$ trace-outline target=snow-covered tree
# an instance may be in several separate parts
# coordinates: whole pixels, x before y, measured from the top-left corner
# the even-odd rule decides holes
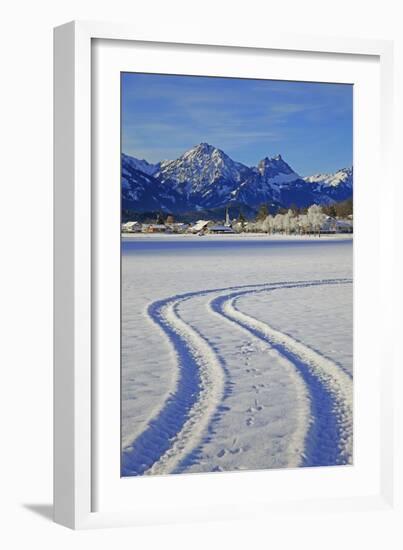
[[[245,232],[250,233],[256,232],[256,224],[252,222],[248,222],[245,227],[244,230]]]
[[[254,224],[255,232],[262,232],[263,230],[263,225],[264,219],[259,219],[261,218],[257,219],[256,220]]]
[[[274,218],[271,214],[270,216],[269,214],[268,219],[269,232],[271,235],[274,231]]]
[[[237,233],[242,233],[244,230],[244,224],[240,222],[236,222],[236,223],[232,225],[232,229]]]
[[[313,231],[318,233],[320,237],[320,230],[323,223],[326,217],[323,212],[321,206],[314,204],[308,208],[307,215],[309,222],[312,227]]]
[[[274,230],[277,232],[282,232],[283,230],[283,215],[279,213],[274,217]]]
[[[296,225],[297,225],[297,229],[300,234],[303,234],[309,231],[310,231],[310,225],[308,217],[306,214],[300,214],[298,217]]]
[[[237,221],[237,224],[240,224],[242,229],[243,230],[247,221],[245,217],[240,209],[239,214]]]
[[[294,224],[294,216],[293,211],[289,208],[288,212],[283,215],[282,223],[283,227],[283,231],[284,230],[286,234],[290,234],[292,231]]]
[[[262,225],[262,231],[266,233],[272,233],[273,229],[273,217],[270,215],[269,215],[263,220]]]
[[[296,216],[294,211],[290,211],[292,212],[292,215],[290,217],[290,232],[293,233],[297,233],[298,229],[297,224],[297,216]]]

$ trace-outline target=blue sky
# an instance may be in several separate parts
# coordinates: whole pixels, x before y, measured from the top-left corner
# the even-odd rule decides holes
[[[138,158],[143,158],[150,162],[176,158],[189,148],[201,142],[207,142],[223,150],[232,158],[249,166],[256,165],[262,158],[280,153],[287,162],[302,176],[320,172],[329,172],[352,165],[352,129],[353,89],[351,85],[204,77],[122,73],[122,151]]]

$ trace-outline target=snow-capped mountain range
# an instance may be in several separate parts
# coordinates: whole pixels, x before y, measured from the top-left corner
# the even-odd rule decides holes
[[[353,191],[353,168],[342,169],[333,174],[318,174],[303,178],[293,170],[281,156],[267,157],[260,161],[256,167],[249,167],[233,160],[221,150],[206,143],[201,143],[186,152],[177,159],[153,164],[122,154],[122,208],[139,212],[165,211],[175,214],[222,208],[228,206],[238,206],[251,210],[256,209],[263,203],[269,204],[277,208],[294,206],[303,207],[313,204],[329,204],[351,198]]]

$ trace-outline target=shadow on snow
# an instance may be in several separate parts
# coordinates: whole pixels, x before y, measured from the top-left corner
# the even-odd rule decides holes
[[[229,292],[211,302],[212,309],[232,321],[223,311],[222,306],[229,298],[240,296],[252,292],[307,286],[348,283],[351,279],[327,279],[315,281],[303,281],[270,283],[213,289],[184,293],[151,303],[147,310],[150,317],[168,337],[177,355],[179,368],[177,385],[174,391],[168,398],[159,414],[151,420],[146,428],[129,447],[122,449],[121,476],[135,476],[144,474],[171,446],[174,439],[185,423],[193,406],[197,402],[201,388],[201,384],[198,364],[186,341],[166,320],[162,314],[163,308],[171,303],[180,302],[193,297],[219,292]],[[308,386],[311,398],[311,410],[314,420],[307,434],[304,466],[336,465],[340,463],[338,444],[340,437],[340,430],[334,413],[335,401],[325,386],[311,371],[309,367],[299,357],[282,346],[271,341],[257,330],[237,322],[259,338],[269,341],[270,345],[294,364]],[[215,432],[215,425],[226,410],[225,405],[221,404],[212,418],[206,434],[200,444],[183,458],[175,471],[177,473],[194,463],[200,458],[203,445],[212,439]],[[218,357],[226,377],[223,401],[231,394],[233,384],[230,379],[230,375],[223,359]],[[207,341],[196,329],[192,327],[203,339]],[[208,342],[214,351],[214,346]]]

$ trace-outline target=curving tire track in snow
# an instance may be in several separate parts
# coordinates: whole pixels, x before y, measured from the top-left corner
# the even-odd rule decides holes
[[[170,340],[177,357],[176,382],[175,387],[157,415],[149,423],[146,429],[129,445],[122,449],[122,476],[171,473],[202,441],[203,435],[206,431],[223,398],[224,388],[224,372],[220,359],[205,339],[192,327],[182,320],[178,312],[178,307],[184,300],[220,292],[225,293],[211,302],[214,311],[262,338],[263,331],[255,326],[260,321],[254,320],[253,331],[248,324],[251,319],[234,320],[232,311],[222,311],[220,305],[248,293],[301,286],[311,286],[351,282],[347,279],[327,279],[329,280],[309,281],[283,282],[222,288],[186,293],[152,303],[148,308],[148,314]],[[289,359],[301,361],[301,356],[283,346],[278,350]],[[265,334],[264,339],[274,347],[277,343],[272,332],[270,338]],[[237,316],[245,315],[236,310],[233,302],[231,306]],[[308,457],[304,465],[313,465],[314,461]],[[313,382],[303,378],[312,391]],[[266,326],[265,332],[273,330]],[[314,382],[319,379],[316,372]],[[313,438],[307,437],[307,444]],[[310,362],[308,370],[313,370]],[[326,378],[322,372],[322,378]],[[318,392],[314,392],[317,398]],[[341,410],[338,405],[337,411]]]
[[[240,297],[250,294],[250,291],[238,291],[226,296],[221,296],[211,301],[211,309],[269,344],[281,354],[291,361],[299,372],[308,388],[311,402],[311,423],[306,434],[304,455],[301,466],[310,466],[348,464],[352,462],[353,444],[353,394],[352,377],[334,362],[290,336],[243,312],[236,305]],[[331,282],[313,281],[306,284],[291,284],[276,288],[255,290],[253,293],[274,291],[279,289],[321,285],[322,284],[338,284],[352,282],[346,280],[337,282]]]
[[[178,312],[178,304],[192,296],[184,295],[155,302],[149,306],[148,313],[169,338],[175,350],[177,358],[177,372],[175,388],[156,417],[152,419],[144,432],[129,446],[122,450],[122,475],[161,474],[171,473],[179,463],[197,444],[222,398],[224,387],[224,374],[219,360],[210,346],[195,330],[181,319]]]
[[[211,346],[188,324],[181,319],[178,312],[178,305],[184,300],[178,300],[168,306],[166,313],[166,319],[182,339],[192,356],[199,373],[199,386],[197,398],[188,412],[188,416],[172,442],[170,448],[144,473],[149,474],[162,474],[173,471],[181,461],[198,443],[222,399],[224,392],[224,373],[220,361]]]

